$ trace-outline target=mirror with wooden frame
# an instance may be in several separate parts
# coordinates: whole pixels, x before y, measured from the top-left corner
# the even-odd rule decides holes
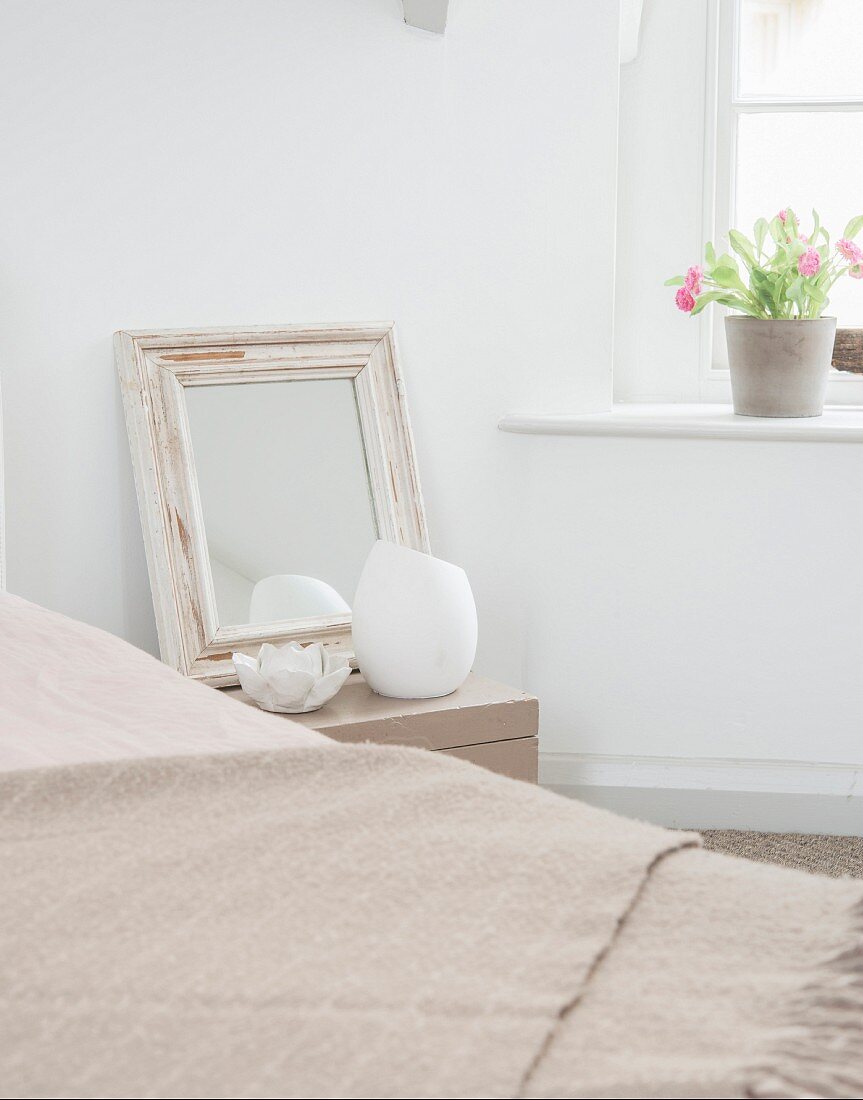
[[[238,651],[254,655],[264,642],[319,641],[338,652],[350,652],[351,602],[365,556],[377,538],[428,552],[428,537],[392,323],[264,328],[117,332],[115,346],[131,448],[162,659],[181,672],[219,687],[237,683],[230,653]]]

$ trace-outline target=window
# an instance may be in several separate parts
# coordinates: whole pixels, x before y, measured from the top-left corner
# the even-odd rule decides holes
[[[856,59],[863,56],[863,0],[722,0],[714,30],[716,67],[715,199],[705,229],[714,240],[733,225],[750,235],[757,216],[769,217],[788,205],[796,211],[805,233],[814,205],[835,239],[853,215],[863,212],[863,70]],[[841,328],[863,328],[863,283],[845,278],[834,287],[828,312],[836,315]],[[836,372],[828,399],[860,401],[863,379]],[[719,381],[727,367],[720,323],[715,325],[707,377]],[[835,384],[852,383],[855,392],[840,393]]]

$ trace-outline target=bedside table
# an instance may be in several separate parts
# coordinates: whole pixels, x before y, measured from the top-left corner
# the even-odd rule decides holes
[[[451,695],[437,699],[417,700],[393,699],[374,694],[359,672],[354,672],[336,697],[317,712],[284,716],[341,742],[370,742],[414,746],[457,756],[504,775],[535,783],[537,778],[538,748],[538,701],[535,697],[473,674]],[[255,705],[239,687],[221,689],[226,693],[249,705]]]

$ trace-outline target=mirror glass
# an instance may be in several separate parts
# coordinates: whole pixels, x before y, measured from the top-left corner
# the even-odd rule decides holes
[[[363,563],[377,535],[353,381],[340,379],[207,385],[186,387],[185,397],[220,627],[349,613]]]

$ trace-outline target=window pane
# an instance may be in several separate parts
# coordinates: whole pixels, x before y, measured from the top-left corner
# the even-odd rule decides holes
[[[806,233],[811,225],[811,209],[815,207],[829,232],[833,246],[851,217],[863,213],[863,189],[859,186],[863,175],[863,112],[822,112],[804,113],[767,113],[742,115],[739,119],[735,226],[751,237],[752,227],[758,216],[770,218],[783,208],[790,206],[800,219],[802,232]],[[840,326],[863,327],[863,281],[844,277],[832,289],[827,314],[838,316]]]
[[[856,58],[863,56],[863,0],[740,0],[738,90],[742,97],[854,98],[863,96],[863,72]]]

